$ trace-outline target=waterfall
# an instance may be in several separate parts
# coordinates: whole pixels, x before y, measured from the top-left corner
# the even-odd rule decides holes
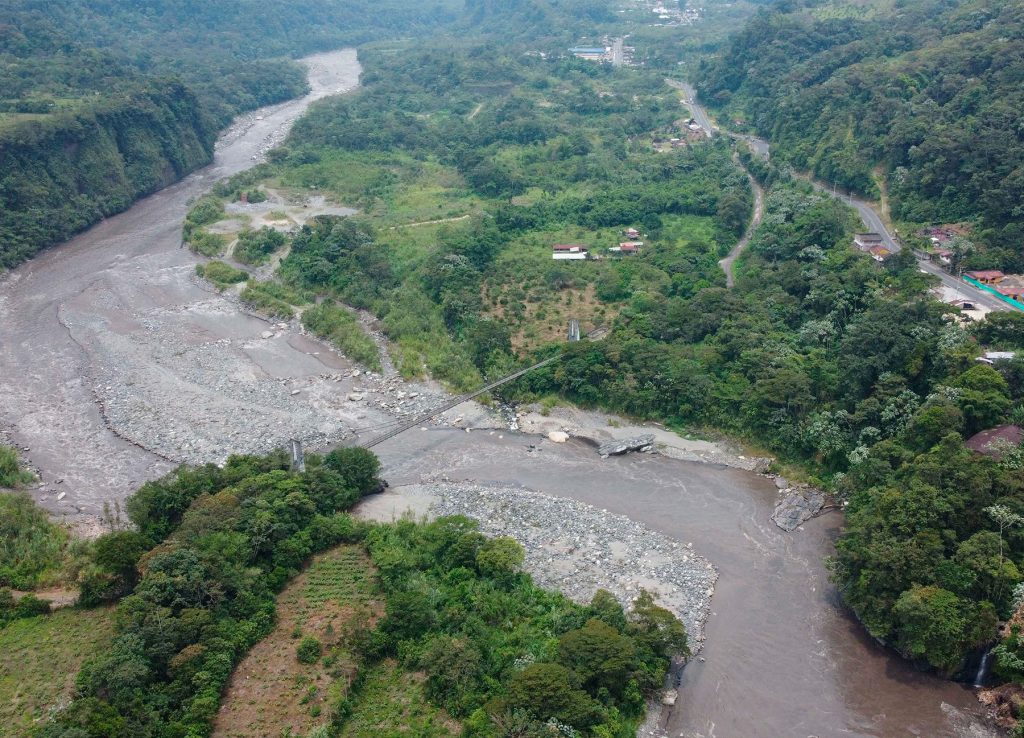
[[[991,651],[986,651],[983,655],[980,662],[972,685],[976,688],[983,687],[985,679],[987,675],[988,667],[991,656]]]

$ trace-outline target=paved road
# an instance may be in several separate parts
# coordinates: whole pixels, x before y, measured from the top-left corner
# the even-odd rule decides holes
[[[621,66],[625,63],[624,54],[624,38],[618,38],[613,42],[612,53],[612,62],[614,66]]]
[[[731,289],[735,283],[733,271],[733,265],[735,261],[749,243],[761,222],[764,214],[764,191],[751,174],[747,172],[755,198],[753,216],[745,233],[725,258],[721,259],[718,263],[725,273],[727,287]]]
[[[959,291],[964,297],[992,311],[1010,311],[1014,308],[991,294],[951,275],[926,257],[917,254],[919,269],[939,278],[943,285]],[[886,226],[872,204],[849,194],[834,192],[832,187],[813,179],[808,179],[818,191],[834,194],[856,210],[868,230],[880,234],[886,247],[893,253],[900,253],[902,246]],[[695,121],[711,135],[722,132],[711,120],[704,109],[697,103],[695,89],[687,83],[666,79],[668,85],[683,92],[686,97],[684,101],[689,108]],[[745,140],[757,154],[767,159],[770,143],[754,136],[723,132],[736,140]],[[731,279],[731,261],[726,276]]]

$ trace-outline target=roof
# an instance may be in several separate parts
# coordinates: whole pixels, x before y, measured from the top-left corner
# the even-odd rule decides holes
[[[978,271],[972,271],[966,272],[966,276],[968,276],[980,280],[985,279],[1002,278],[1004,275],[1000,270],[980,270]]]
[[[604,54],[606,51],[605,47],[573,47],[568,50],[573,53],[594,54]]]
[[[556,244],[552,247],[554,251],[586,251],[587,249],[586,245],[576,244]]]
[[[872,255],[883,258],[891,255],[891,251],[884,247],[878,245],[870,247],[869,251]]]
[[[868,243],[872,243],[876,242],[881,243],[883,240],[881,235],[877,233],[859,233],[854,236],[856,241]]]
[[[639,246],[635,244],[629,243],[622,243],[619,247],[621,251],[635,251],[639,250]]]
[[[966,441],[965,445],[973,451],[980,453],[997,457],[1001,455],[1001,445],[1019,446],[1024,438],[1024,433],[1018,425],[1002,425],[994,428],[979,432]]]

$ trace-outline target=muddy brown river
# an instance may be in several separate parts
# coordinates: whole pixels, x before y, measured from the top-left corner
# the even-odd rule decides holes
[[[272,329],[192,278],[196,258],[180,247],[180,227],[188,202],[218,179],[247,168],[314,99],[355,87],[360,67],[352,50],[311,58],[311,95],[246,117],[221,140],[214,164],[57,248],[52,248],[0,280],[0,424],[40,472],[44,485],[31,491],[43,506],[70,521],[94,520],[105,503],[123,500],[138,484],[161,474],[178,461],[200,461],[256,438],[267,444],[290,434],[332,440],[359,423],[369,426],[389,416],[383,410],[345,404],[338,398],[358,383],[347,360],[291,328]],[[509,483],[582,501],[629,517],[693,546],[720,570],[701,656],[685,668],[679,700],[665,726],[668,735],[706,738],[989,737],[971,690],[917,672],[872,642],[842,610],[822,564],[842,523],[837,514],[820,517],[788,535],[768,522],[777,493],[769,480],[746,472],[646,455],[602,460],[583,443],[558,444],[514,434],[415,429],[378,447],[389,479],[396,485],[438,478]],[[527,453],[527,443],[539,443],[539,452]]]

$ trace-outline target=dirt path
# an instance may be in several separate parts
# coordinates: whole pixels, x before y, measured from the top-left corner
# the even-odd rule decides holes
[[[420,226],[456,222],[466,220],[471,217],[469,214],[460,216],[433,220],[415,222],[390,227],[390,230],[394,230]]]
[[[764,213],[764,202],[765,194],[763,189],[748,170],[747,175],[754,192],[754,209],[752,218],[745,233],[725,258],[718,262],[725,274],[727,287],[731,289],[735,283],[733,265],[742,252],[746,248],[762,221]]]

